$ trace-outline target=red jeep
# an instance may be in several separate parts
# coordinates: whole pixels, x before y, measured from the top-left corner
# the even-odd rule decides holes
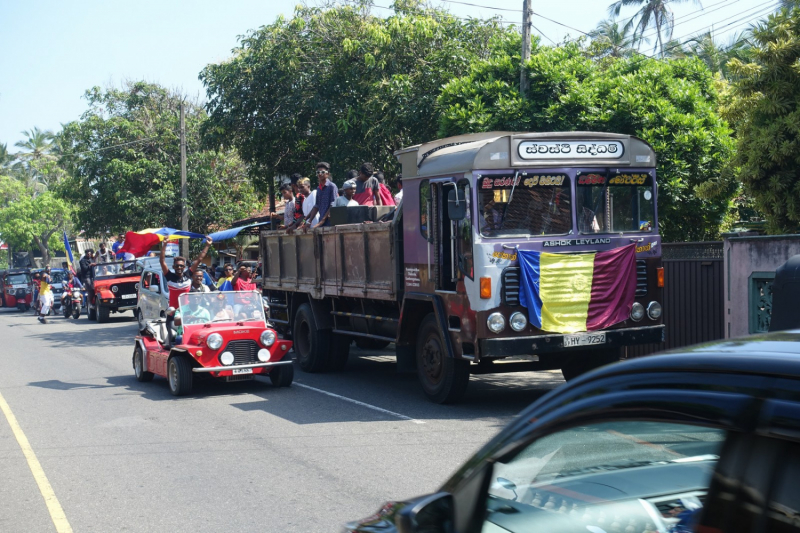
[[[289,387],[293,379],[293,369],[290,351],[293,342],[278,339],[275,331],[266,320],[267,310],[258,292],[211,292],[207,293],[186,293],[179,296],[180,309],[169,308],[166,318],[146,322],[144,334],[136,337],[132,363],[136,378],[140,382],[151,381],[155,374],[167,378],[171,394],[179,396],[191,393],[195,373],[231,381],[253,380],[256,374],[268,375],[274,386]]]
[[[92,266],[93,280],[93,293],[89,298],[87,315],[89,320],[95,320],[99,323],[107,322],[111,313],[130,311],[136,312],[138,296],[138,290],[142,267],[137,261],[120,261],[122,262],[100,263]]]

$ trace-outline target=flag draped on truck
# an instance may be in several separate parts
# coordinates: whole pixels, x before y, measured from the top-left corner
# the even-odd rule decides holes
[[[600,330],[625,320],[629,317],[634,300],[636,288],[636,274],[635,243],[612,250],[594,253],[560,254],[532,251],[518,251],[521,270],[520,304],[528,308],[529,322],[540,330],[561,333],[569,333]]]

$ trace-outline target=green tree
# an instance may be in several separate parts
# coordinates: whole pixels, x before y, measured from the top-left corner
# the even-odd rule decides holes
[[[715,79],[702,62],[696,59],[659,61],[640,57],[595,61],[587,57],[580,45],[575,43],[559,48],[540,47],[534,50],[528,66],[530,85],[529,99],[521,99],[518,92],[518,57],[496,55],[488,60],[474,64],[469,75],[452,81],[443,88],[439,101],[442,108],[439,136],[485,131],[600,131],[636,135],[652,145],[657,155],[659,182],[659,218],[662,234],[667,241],[704,240],[718,236],[721,223],[737,185],[721,177],[732,150],[731,130],[718,114],[719,95]],[[705,197],[698,196],[697,189],[706,186]]]
[[[731,166],[734,174],[753,198],[758,209],[765,214],[769,230],[774,233],[796,232],[800,223],[800,167],[796,158],[800,148],[800,75],[797,66],[800,56],[800,9],[783,9],[753,28],[751,40],[753,44],[748,61],[731,59],[729,66],[735,79],[733,86],[733,98],[725,113],[729,120],[737,125],[737,151]]]
[[[167,226],[181,228],[180,180],[179,107],[184,98],[157,85],[141,82],[130,82],[120,89],[91,89],[85,94],[89,107],[79,120],[66,124],[59,137],[63,152],[60,160],[70,175],[58,186],[58,193],[76,203],[79,226],[92,234]],[[188,103],[186,109],[187,171],[189,225],[190,231],[203,232],[229,226],[233,221],[244,218],[258,206],[258,197],[248,177],[248,171],[235,152],[228,150],[204,150],[200,145],[199,129],[207,117],[203,109],[194,103]]]
[[[0,208],[0,234],[5,242],[17,249],[27,249],[34,244],[41,253],[44,265],[49,263],[51,251],[64,249],[61,233],[68,227],[73,210],[69,204],[49,191],[33,196],[28,191],[20,190],[20,183],[12,178],[0,176],[0,192],[14,191],[17,195],[15,200]]]
[[[641,6],[635,15],[625,24],[625,29],[633,31],[633,40],[637,45],[647,41],[645,35],[648,29],[654,29],[655,44],[652,52],[664,55],[664,43],[671,41],[674,24],[674,15],[669,4],[685,2],[689,0],[618,0],[609,6],[609,12],[613,17],[617,17],[623,7],[636,6]],[[693,0],[694,4],[699,4],[698,0]]]
[[[292,18],[282,18],[245,36],[229,60],[207,66],[199,76],[206,86],[210,119],[202,128],[208,146],[234,146],[263,180],[296,172],[310,175],[319,159],[331,162],[335,180],[341,183],[345,170],[370,160],[383,170],[398,169],[393,150],[433,138],[437,128],[437,99],[441,86],[454,77],[466,74],[471,63],[489,57],[493,50],[513,39],[519,55],[519,34],[503,28],[499,21],[461,20],[444,11],[432,9],[419,2],[398,0],[394,4],[395,13],[386,18],[371,15],[368,2],[324,8],[298,6]]]
[[[627,25],[620,27],[619,23],[612,19],[608,19],[600,22],[595,30],[591,31],[589,35],[593,42],[603,48],[604,54],[613,57],[618,57],[629,56],[634,53],[634,40],[631,27]]]

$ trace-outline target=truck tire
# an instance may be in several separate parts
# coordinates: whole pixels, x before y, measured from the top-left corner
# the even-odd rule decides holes
[[[140,382],[148,382],[152,380],[154,376],[154,374],[150,372],[144,371],[144,366],[143,359],[144,355],[142,351],[141,346],[137,343],[133,356],[133,365],[136,379]]]
[[[422,320],[419,330],[416,349],[417,373],[424,392],[431,401],[441,404],[457,402],[464,395],[469,381],[470,371],[468,361],[454,359],[447,354],[446,346],[435,316],[432,312]]]
[[[294,346],[298,363],[303,371],[311,373],[322,372],[328,369],[330,356],[331,331],[318,329],[311,307],[307,302],[298,307],[292,329]]]
[[[270,380],[273,386],[280,387],[290,387],[293,381],[293,377],[294,373],[293,369],[293,365],[282,365],[274,367],[270,370],[269,375]]]
[[[110,308],[101,306],[97,308],[97,323],[107,323],[109,320],[110,312]]]
[[[366,350],[379,350],[387,347],[391,343],[388,341],[384,341],[376,339],[365,338],[356,338],[355,343],[358,348]]]
[[[346,366],[349,356],[351,340],[349,336],[333,333],[331,333],[331,338],[329,360],[329,366],[328,370],[335,372],[342,371]]]
[[[570,381],[594,369],[620,360],[621,353],[619,348],[605,348],[603,349],[593,350],[577,353],[569,358],[569,359],[562,367],[562,375],[566,381]]]
[[[191,393],[193,382],[192,383],[193,375],[190,364],[184,356],[176,355],[169,359],[167,371],[170,391],[174,396],[181,396]]]

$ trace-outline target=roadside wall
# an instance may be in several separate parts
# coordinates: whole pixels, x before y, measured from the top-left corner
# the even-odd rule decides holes
[[[737,234],[728,234],[723,236],[725,309],[725,337],[730,338],[768,331],[772,306],[772,283],[776,270],[791,257],[800,253],[800,235],[754,236],[741,236]]]

